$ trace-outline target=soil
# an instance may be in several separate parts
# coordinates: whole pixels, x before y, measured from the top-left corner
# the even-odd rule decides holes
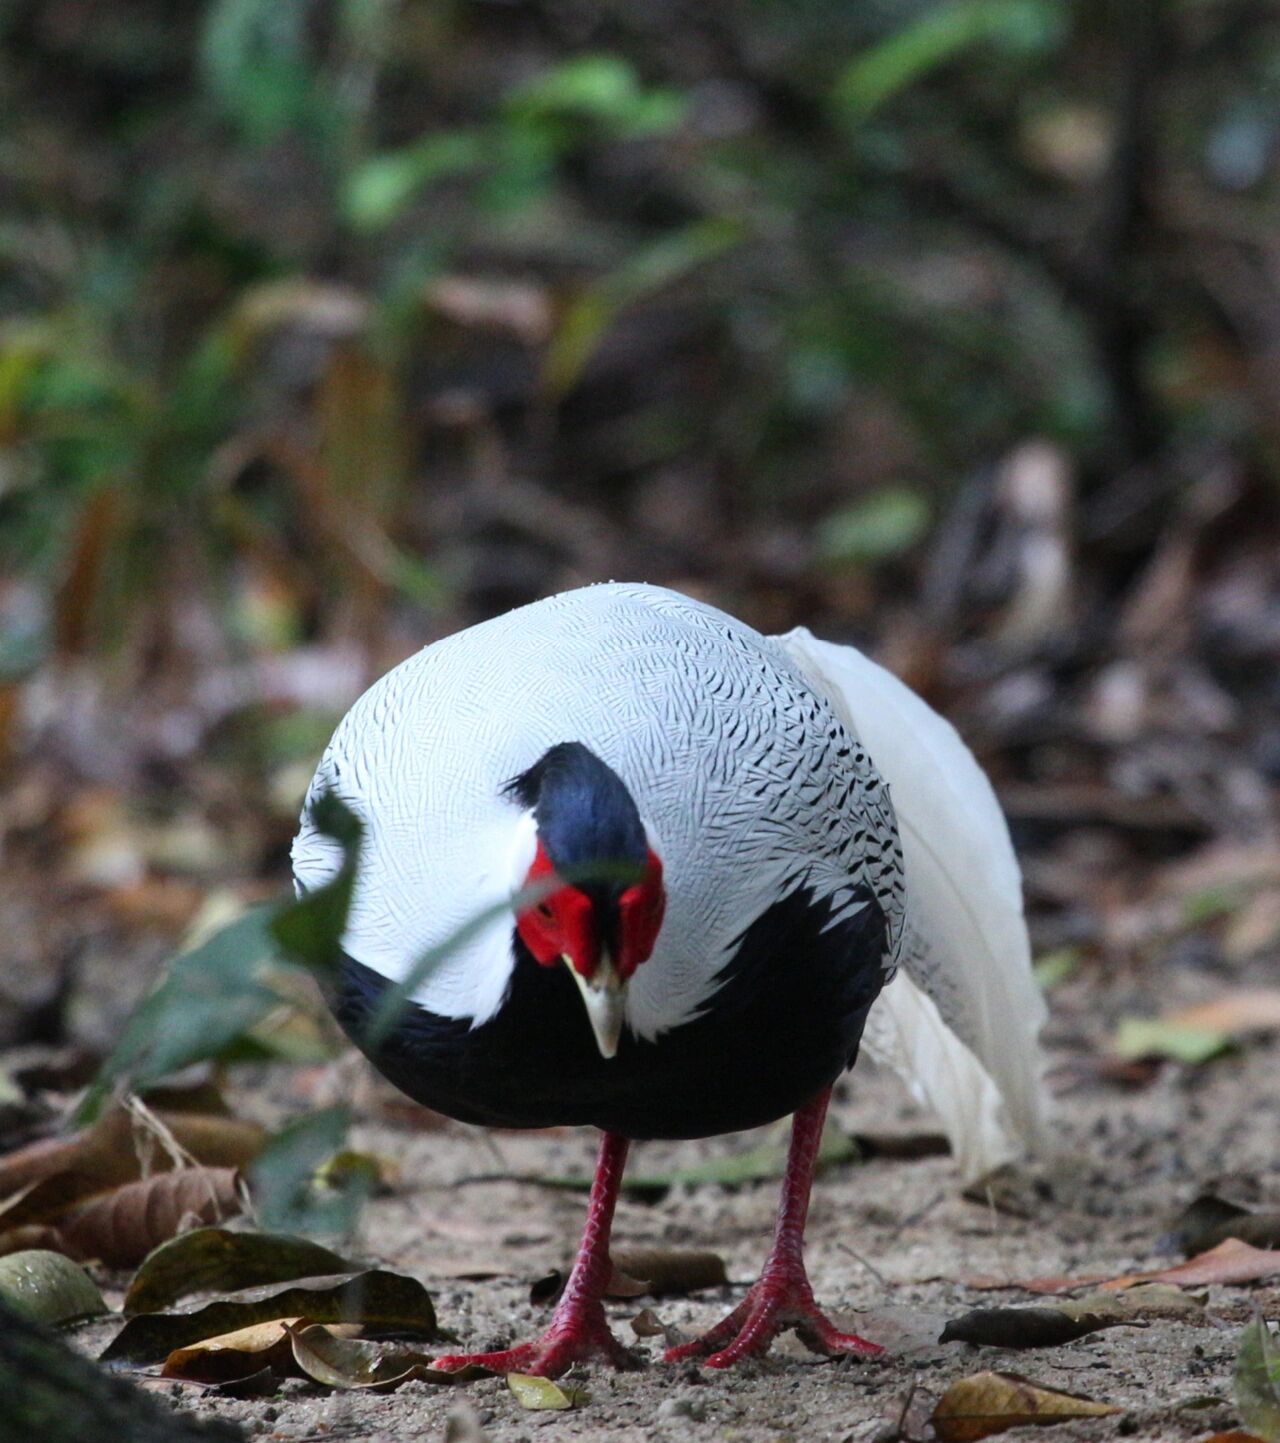
[[[1197,1194],[1212,1188],[1248,1205],[1280,1206],[1280,1038],[1259,1038],[1195,1070],[1168,1064],[1140,1089],[1125,1090],[1092,1063],[1118,1014],[1213,996],[1223,979],[1189,968],[1162,970],[1160,998],[1145,994],[1140,978],[1103,986],[1096,976],[1072,980],[1055,992],[1049,1038],[1058,1100],[1060,1155],[1026,1167],[981,1203],[964,1198],[948,1158],[875,1158],[826,1170],[816,1183],[806,1252],[816,1294],[837,1321],[887,1345],[886,1358],[872,1363],[813,1358],[789,1336],[763,1360],[724,1374],[658,1363],[659,1339],[635,1343],[650,1365],[638,1374],[582,1369],[590,1401],[567,1413],[524,1411],[501,1378],[447,1388],[412,1382],[393,1394],[335,1394],[292,1380],[276,1398],[236,1400],[157,1381],[185,1409],[237,1419],[249,1436],[273,1440],[466,1438],[476,1422],[491,1443],[530,1443],[540,1435],[610,1439],[865,1440],[928,1435],[927,1415],[950,1381],[982,1369],[1005,1370],[1124,1408],[1114,1417],[1058,1425],[1053,1439],[1195,1439],[1236,1423],[1231,1381],[1240,1330],[1259,1306],[1268,1318],[1280,1314],[1280,1286],[1208,1287],[1192,1294],[1204,1303],[1187,1319],[1105,1330],[1068,1345],[1022,1352],[935,1341],[945,1321],[973,1307],[1037,1301],[1024,1291],[980,1291],[971,1280],[1117,1273],[1170,1265],[1158,1242],[1174,1215]],[[267,1086],[242,1088],[238,1108],[271,1120],[299,1109],[297,1087],[311,1082],[310,1105],[353,1095],[360,1118],[353,1145],[396,1159],[401,1181],[367,1208],[355,1252],[423,1280],[433,1292],[441,1322],[468,1348],[494,1347],[535,1335],[549,1314],[528,1301],[529,1283],[570,1258],[584,1210],[580,1195],[511,1179],[589,1172],[595,1137],[580,1131],[488,1134],[386,1107],[388,1097],[352,1057],[318,1074],[294,1074],[288,1098]],[[615,1332],[633,1343],[629,1320],[646,1305],[684,1335],[711,1325],[741,1296],[765,1253],[776,1199],[776,1182],[676,1187],[654,1203],[622,1198],[614,1232],[618,1246],[716,1247],[725,1257],[732,1286],[682,1298],[612,1303]],[[868,1061],[840,1085],[832,1116],[847,1132],[927,1132],[929,1121]],[[649,1173],[756,1145],[762,1136],[748,1133],[699,1143],[639,1145],[630,1169]],[[99,1324],[79,1334],[84,1347],[97,1349],[115,1325]],[[1275,976],[1271,964],[1230,980],[1260,985]]]

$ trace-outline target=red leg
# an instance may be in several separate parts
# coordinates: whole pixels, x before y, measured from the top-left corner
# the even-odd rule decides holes
[[[472,1355],[451,1355],[435,1359],[436,1368],[453,1371],[471,1364],[500,1374],[514,1372],[551,1377],[559,1376],[575,1364],[600,1358],[620,1369],[638,1368],[641,1362],[612,1336],[606,1318],[602,1299],[611,1274],[609,1243],[613,1215],[629,1147],[628,1139],[606,1132],[602,1137],[583,1236],[571,1274],[550,1323],[540,1339],[502,1351]]]
[[[870,1358],[883,1352],[881,1346],[836,1329],[816,1306],[803,1261],[802,1244],[814,1168],[830,1095],[829,1087],[796,1111],[772,1247],[759,1278],[738,1307],[702,1337],[666,1352],[666,1362],[700,1358],[710,1367],[728,1367],[748,1356],[763,1354],[777,1334],[794,1328],[803,1343],[814,1352],[825,1354],[847,1353]]]

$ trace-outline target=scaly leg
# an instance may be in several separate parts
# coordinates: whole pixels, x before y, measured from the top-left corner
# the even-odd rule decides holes
[[[629,1147],[628,1139],[604,1132],[601,1142],[583,1236],[571,1274],[547,1329],[538,1340],[501,1351],[474,1355],[451,1355],[435,1359],[434,1367],[452,1372],[470,1364],[498,1373],[516,1372],[551,1377],[559,1376],[577,1363],[601,1359],[623,1370],[641,1366],[640,1360],[621,1345],[609,1330],[602,1302],[611,1273],[609,1245],[612,1220]]]
[[[759,1278],[737,1308],[700,1338],[665,1352],[665,1362],[699,1358],[709,1367],[726,1368],[749,1356],[764,1354],[777,1334],[794,1328],[802,1342],[814,1352],[825,1354],[846,1353],[864,1357],[880,1356],[884,1348],[855,1334],[842,1333],[818,1310],[803,1262],[802,1245],[813,1173],[830,1095],[829,1087],[796,1111],[773,1243]]]

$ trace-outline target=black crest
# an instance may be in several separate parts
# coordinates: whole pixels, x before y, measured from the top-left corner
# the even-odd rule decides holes
[[[642,866],[647,858],[647,840],[636,804],[624,782],[609,766],[580,742],[564,742],[551,747],[532,767],[506,784],[504,793],[534,812],[538,832],[551,863],[560,870],[600,863],[632,863]]]

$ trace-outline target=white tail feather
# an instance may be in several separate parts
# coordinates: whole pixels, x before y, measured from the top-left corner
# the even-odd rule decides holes
[[[890,788],[904,853],[907,905],[902,964],[907,975],[890,983],[873,1009],[864,1042],[870,1055],[897,1070],[915,1094],[937,1111],[966,1180],[982,1175],[1045,1140],[1047,1102],[1039,1035],[1047,1010],[1030,968],[1030,946],[1023,913],[1020,873],[1002,812],[988,780],[953,727],[895,677],[851,647],[826,643],[800,628],[778,639],[863,745]]]

